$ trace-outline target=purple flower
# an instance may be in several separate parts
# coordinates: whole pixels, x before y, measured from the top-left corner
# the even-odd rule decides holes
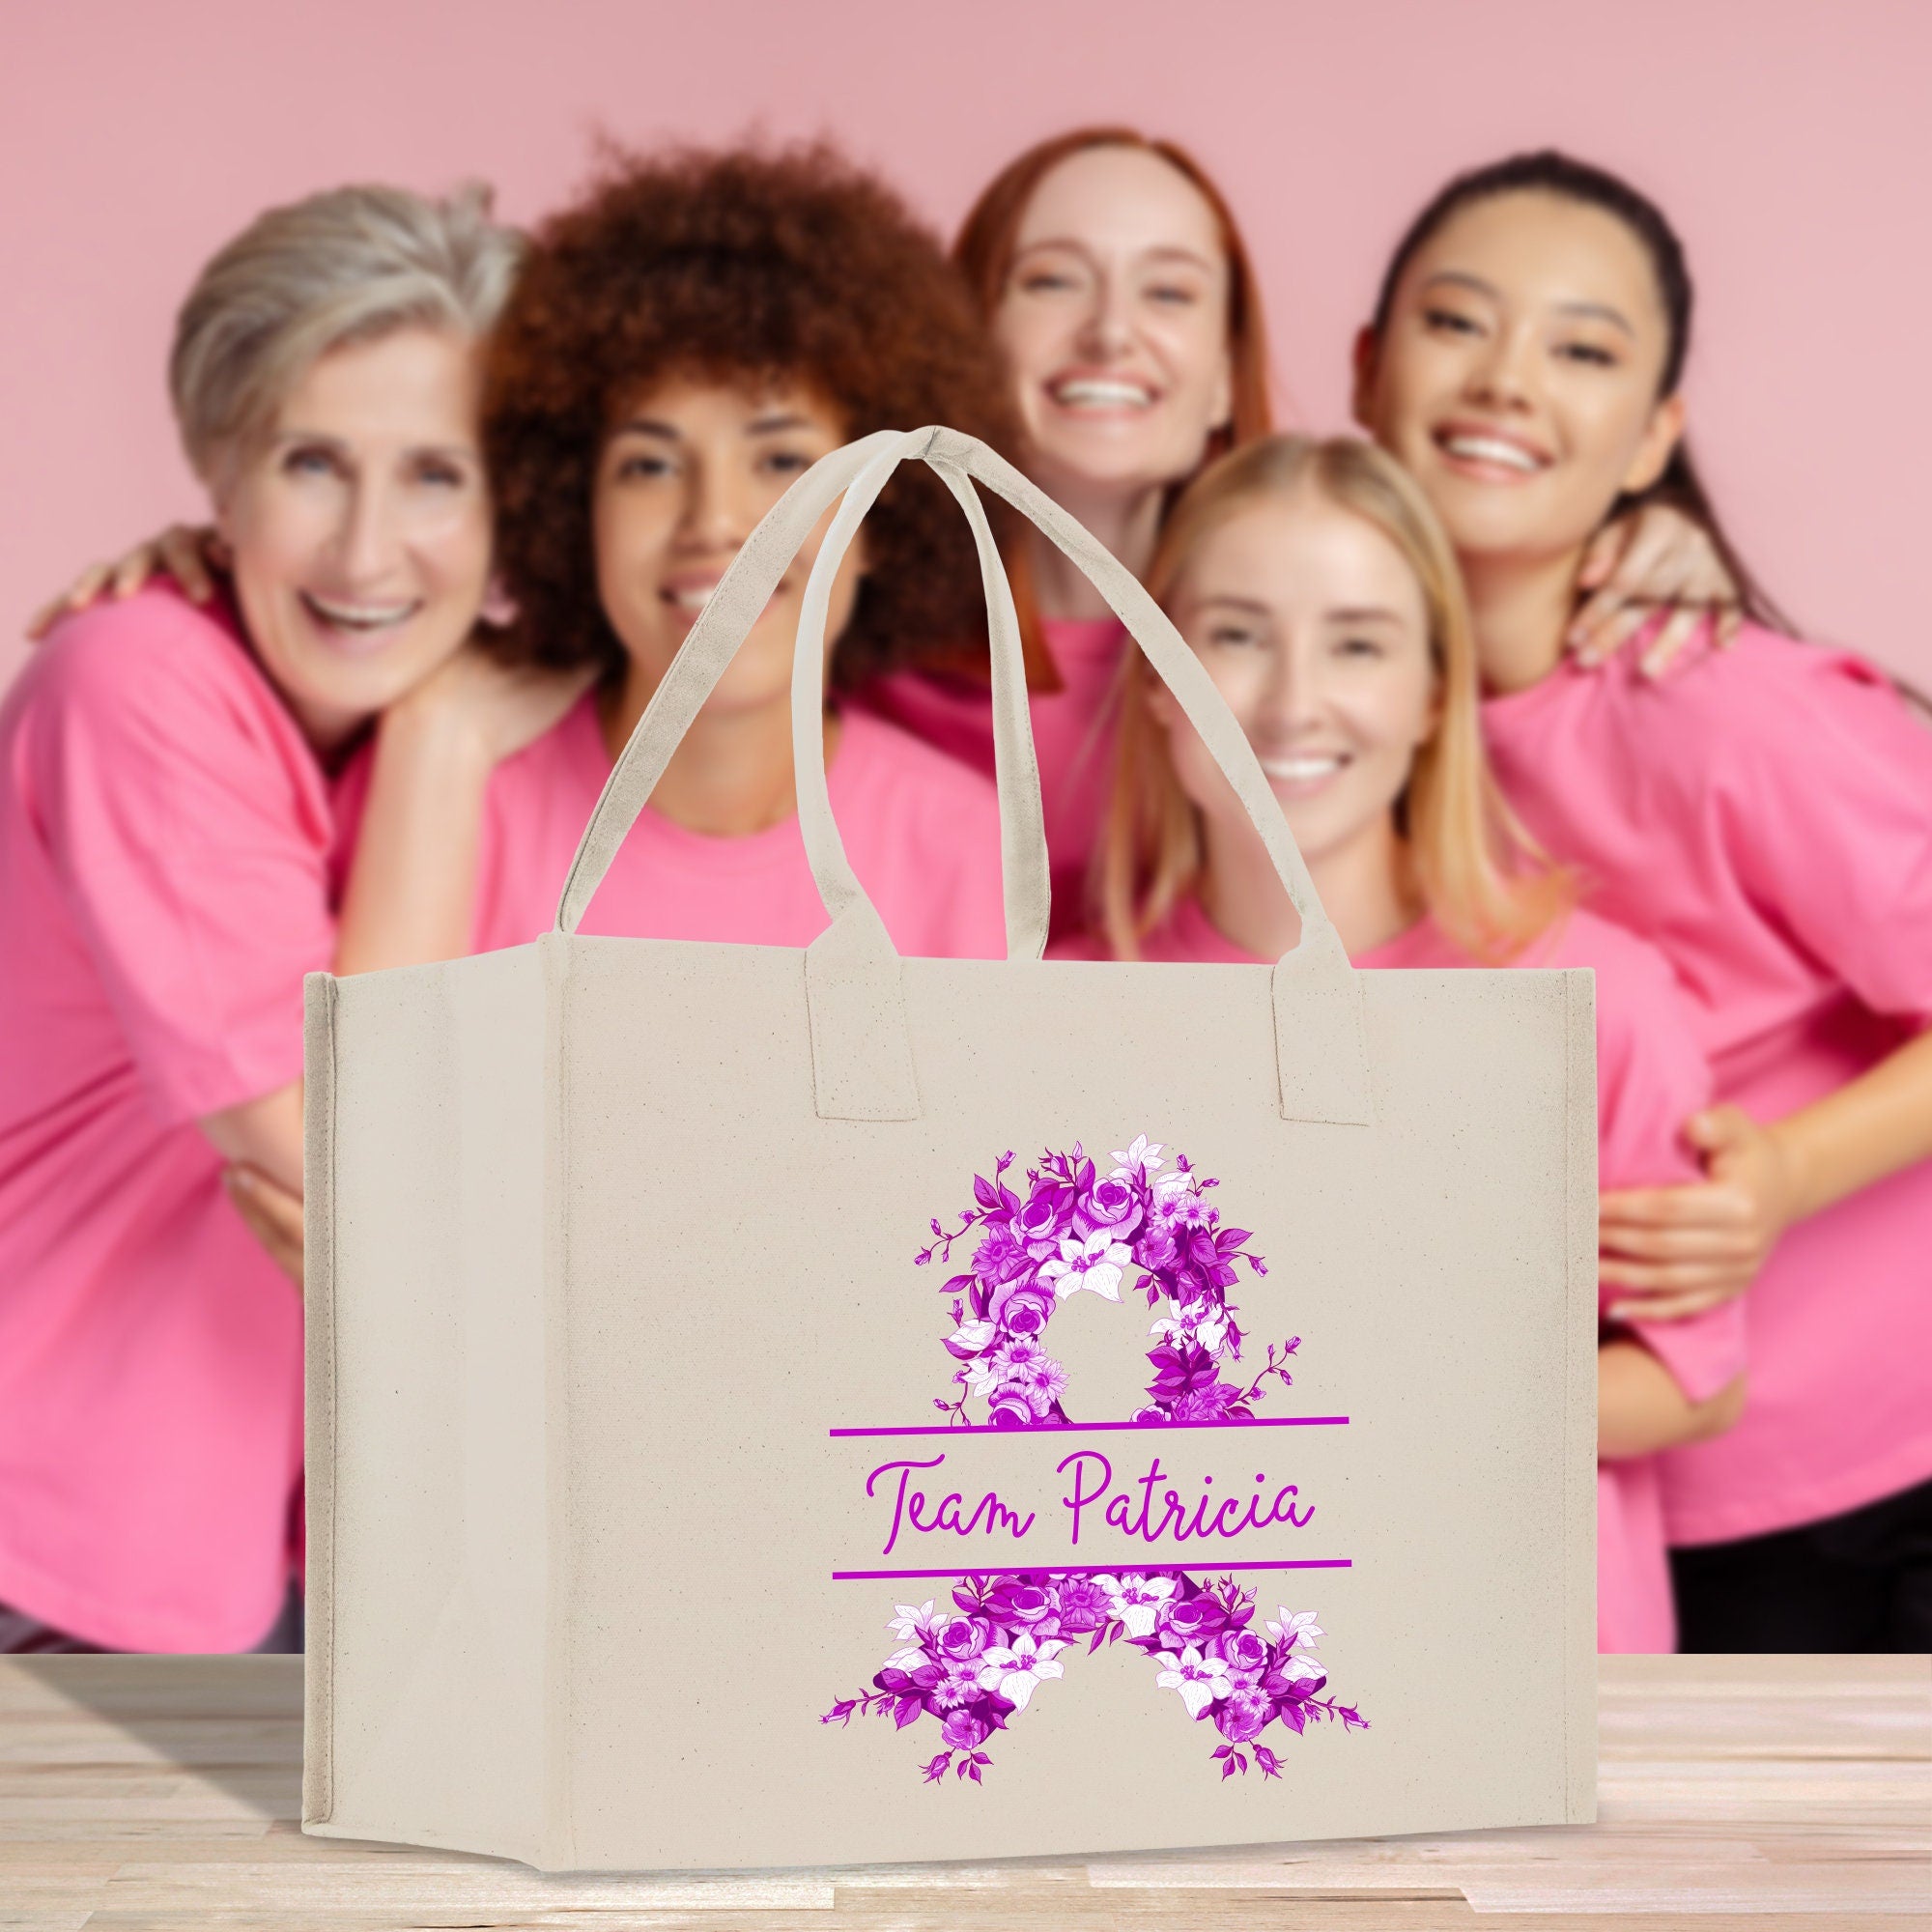
[[[1037,1257],[1055,1252],[1062,1235],[1071,1223],[1074,1200],[1072,1190],[1064,1183],[1042,1180],[1037,1183],[1028,1200],[1013,1217],[1014,1233],[1030,1253]]]
[[[1164,1224],[1151,1223],[1142,1229],[1136,1248],[1136,1259],[1142,1266],[1151,1271],[1159,1272],[1173,1267],[1179,1260],[1179,1248],[1174,1233]]]
[[[998,1224],[988,1224],[973,1256],[973,1270],[983,1280],[994,1283],[1005,1282],[1025,1271],[1030,1264],[1030,1257],[1009,1227]]]
[[[952,1710],[944,1720],[941,1733],[943,1740],[954,1749],[974,1749],[990,1735],[991,1725],[967,1708]]]
[[[1267,1668],[1270,1652],[1266,1639],[1250,1630],[1224,1630],[1208,1646],[1211,1652],[1221,1657],[1228,1663],[1232,1676],[1257,1682]]]
[[[1033,1629],[1053,1616],[1056,1608],[1053,1597],[1046,1588],[1034,1584],[1008,1580],[997,1585],[987,1595],[986,1607],[994,1618],[1003,1624]]]
[[[1216,1382],[1185,1389],[1172,1402],[1172,1419],[1179,1422],[1212,1422],[1223,1418],[1237,1407],[1238,1391],[1229,1384]]]
[[[1212,1716],[1216,1728],[1232,1743],[1245,1743],[1257,1736],[1270,1719],[1271,1706],[1268,1694],[1251,1686],[1236,1684],[1227,1696],[1214,1706]]]
[[[1015,1389],[999,1392],[990,1400],[987,1422],[995,1428],[1031,1427],[1038,1420],[1024,1393]]]
[[[1008,1370],[1002,1384],[1002,1393],[1010,1388],[1023,1395],[1036,1418],[1045,1418],[1066,1387],[1067,1378],[1061,1364],[1049,1358],[1039,1358]]]
[[[1060,1581],[1057,1589],[1060,1630],[1065,1636],[1088,1634],[1112,1619],[1112,1599],[1107,1589],[1094,1577],[1069,1576]]]
[[[949,1660],[943,1662],[923,1666],[913,1673],[914,1680],[923,1691],[926,1708],[934,1712],[952,1711],[980,1695],[978,1661]]]
[[[1106,1229],[1122,1239],[1141,1224],[1143,1211],[1134,1188],[1125,1179],[1110,1178],[1098,1181],[1075,1209],[1073,1220],[1074,1231],[1083,1236]]]
[[[1222,1606],[1206,1593],[1193,1598],[1170,1604],[1162,1620],[1162,1628],[1171,1634],[1174,1639],[1181,1643],[1199,1643],[1223,1630],[1228,1620]]]
[[[971,1616],[958,1616],[950,1620],[937,1634],[936,1648],[943,1658],[953,1661],[964,1662],[978,1657],[987,1640],[991,1629],[983,1619]]]
[[[1031,1339],[1038,1337],[1046,1325],[1055,1304],[1053,1293],[1031,1279],[1005,1288],[994,1295],[988,1312],[997,1327],[1008,1336]]]

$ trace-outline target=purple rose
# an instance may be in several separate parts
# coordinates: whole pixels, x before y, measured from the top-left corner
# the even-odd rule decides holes
[[[1041,1181],[1035,1188],[1029,1199],[1011,1218],[1016,1236],[1036,1255],[1052,1253],[1072,1219],[1072,1194],[1064,1184]]]
[[[991,1319],[1005,1334],[1029,1339],[1037,1338],[1046,1325],[1055,1304],[1052,1293],[1036,1282],[1029,1281],[1004,1289],[994,1296],[990,1308]]]
[[[1162,1624],[1179,1642],[1199,1644],[1223,1630],[1228,1620],[1219,1603],[1204,1594],[1184,1601],[1170,1602]]]
[[[996,1428],[1033,1427],[1037,1420],[1025,1393],[1017,1389],[1005,1389],[995,1394],[989,1404],[987,1423]]]
[[[1053,1616],[1056,1606],[1053,1598],[1045,1588],[1033,1584],[1010,1582],[999,1585],[987,1595],[986,1605],[993,1617],[1003,1623],[1031,1630]]]
[[[1105,1589],[1090,1577],[1066,1577],[1057,1586],[1060,1629],[1064,1636],[1086,1635],[1101,1628],[1112,1616],[1111,1601]]]
[[[1225,1699],[1220,1700],[1211,1707],[1214,1723],[1222,1735],[1232,1743],[1245,1743],[1256,1737],[1267,1723],[1270,1714],[1270,1699],[1265,1693],[1250,1686],[1236,1686]]]
[[[978,1657],[984,1647],[989,1634],[989,1627],[983,1619],[962,1615],[948,1622],[937,1634],[936,1647],[943,1658],[960,1662]]]
[[[1249,1630],[1224,1630],[1210,1644],[1210,1652],[1227,1662],[1233,1675],[1258,1680],[1268,1665],[1269,1644],[1264,1637]]]
[[[1140,1224],[1143,1211],[1134,1189],[1125,1179],[1109,1179],[1098,1181],[1076,1208],[1073,1219],[1075,1231],[1084,1236],[1105,1228],[1123,1239]]]

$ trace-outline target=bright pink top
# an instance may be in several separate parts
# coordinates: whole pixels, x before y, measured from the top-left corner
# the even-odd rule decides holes
[[[850,862],[902,954],[1005,957],[997,796],[987,781],[874,716],[847,712],[827,776],[834,813]],[[795,815],[753,836],[714,837],[689,831],[645,807],[590,903],[580,930],[588,933],[804,947],[827,924]],[[544,738],[497,769],[490,787],[481,847],[475,946],[480,951],[526,943],[552,927],[563,880],[611,765],[593,700],[587,697]]]
[[[300,1298],[237,1217],[198,1119],[280,1089],[301,1075],[303,974],[329,965],[334,940],[327,884],[331,817],[326,783],[306,742],[228,619],[159,586],[71,618],[30,657],[0,714],[0,1600],[98,1645],[137,1651],[234,1651],[259,1642],[280,1607],[291,1569],[290,1516],[301,1463]]]
[[[1585,967],[1596,972],[1600,1186],[1659,1185],[1692,1178],[1695,1165],[1680,1134],[1681,1123],[1709,1101],[1709,1074],[1691,1031],[1688,1002],[1659,952],[1621,929],[1579,910],[1514,963],[1544,968]],[[1676,1646],[1658,1457],[1600,1462],[1598,1492],[1599,1648],[1604,1651],[1666,1652]],[[1738,1302],[1689,1321],[1605,1328],[1606,1333],[1635,1333],[1693,1402],[1714,1396],[1743,1371],[1745,1322]],[[1186,899],[1167,925],[1149,936],[1142,951],[1149,960],[1255,963],[1222,935],[1193,899]],[[1427,919],[1355,960],[1363,968],[1462,969],[1476,963]],[[1102,946],[1090,938],[1055,945],[1054,957],[1105,957]]]
[[[1040,774],[1053,891],[1053,932],[1073,935],[1084,923],[1089,869],[1112,781],[1118,708],[1117,682],[1129,637],[1112,617],[1100,620],[1047,620],[1042,628],[1064,689],[1032,696],[1030,708]],[[877,681],[865,695],[867,704],[939,749],[991,778],[994,766],[989,690],[984,685],[898,671]]]
[[[1877,670],[1856,658],[1748,628],[1734,647],[1662,684],[1641,679],[1628,651],[1594,674],[1562,668],[1534,688],[1486,704],[1484,723],[1500,781],[1529,826],[1557,856],[1583,868],[1595,909],[1655,941],[1687,985],[1719,1096],[1768,1122],[1806,1105],[1871,1067],[1932,1016],[1932,740]],[[1662,1463],[1670,1540],[1691,1545],[1766,1533],[1837,1514],[1932,1477],[1932,1164],[1919,1164],[1789,1230],[1745,1298],[1752,1372],[1742,1424],[1724,1436],[1671,1452]]]

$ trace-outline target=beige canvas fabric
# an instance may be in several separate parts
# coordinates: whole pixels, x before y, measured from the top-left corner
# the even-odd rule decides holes
[[[1588,1820],[1594,1813],[1595,1095],[1591,976],[1572,971],[1355,972],[1347,961],[1256,760],[1199,664],[1133,578],[1016,471],[968,437],[937,428],[865,439],[803,476],[746,543],[615,766],[542,941],[471,960],[308,983],[308,1634],[304,1830],[500,1853],[551,1869],[768,1866],[1231,1843]],[[1244,801],[1303,917],[1301,942],[1274,968],[1042,962],[1048,874],[1013,610],[974,481],[1015,503],[1089,572],[1175,693]],[[846,861],[826,795],[820,718],[827,598],[839,554],[897,462],[931,464],[972,518],[988,589],[1010,948],[1005,962],[899,958]],[[679,739],[806,535],[843,495],[809,583],[793,678],[799,818],[831,923],[806,951],[578,936],[577,920]]]

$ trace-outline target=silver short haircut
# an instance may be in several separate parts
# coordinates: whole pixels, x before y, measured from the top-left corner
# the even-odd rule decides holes
[[[491,191],[470,184],[440,202],[389,186],[352,186],[327,191],[262,214],[208,262],[179,313],[168,371],[172,402],[189,461],[204,479],[269,431],[285,397],[317,358],[335,348],[413,326],[446,328],[478,339],[488,336],[509,296],[524,248],[521,236],[490,219]]]

